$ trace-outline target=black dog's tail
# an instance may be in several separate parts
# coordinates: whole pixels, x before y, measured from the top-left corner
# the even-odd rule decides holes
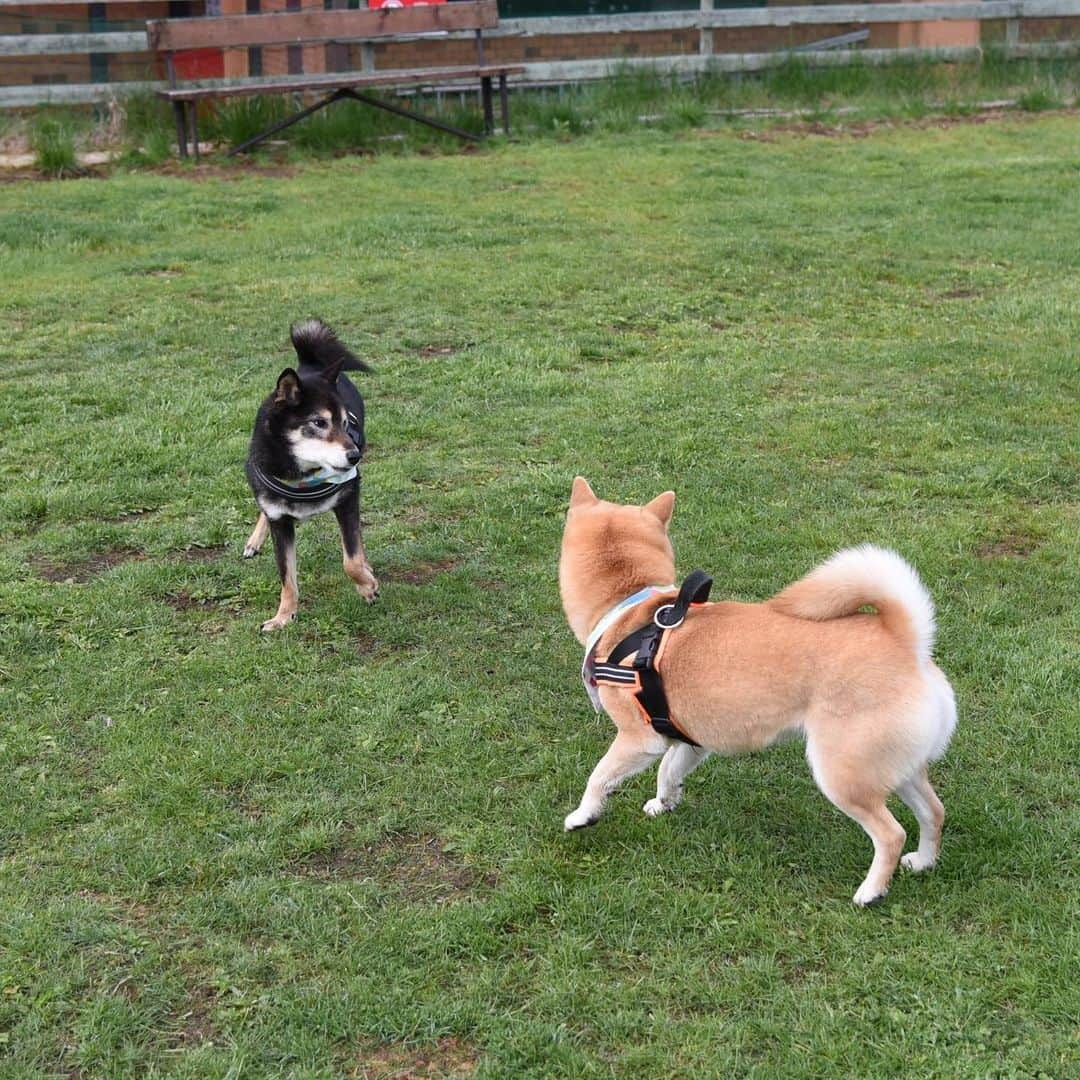
[[[290,336],[302,367],[310,367],[321,371],[341,360],[343,370],[369,372],[373,370],[370,366],[355,356],[338,338],[332,329],[320,320],[313,319],[291,326]]]

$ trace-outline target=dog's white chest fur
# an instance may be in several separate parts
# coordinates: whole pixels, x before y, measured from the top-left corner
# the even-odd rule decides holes
[[[301,521],[329,510],[335,505],[341,493],[340,491],[333,491],[323,499],[316,501],[291,503],[261,493],[257,500],[260,509],[271,520],[275,521],[287,516]]]

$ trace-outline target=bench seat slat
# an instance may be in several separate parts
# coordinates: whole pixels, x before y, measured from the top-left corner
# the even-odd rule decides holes
[[[343,74],[337,77],[327,76],[309,78],[293,77],[236,86],[193,87],[158,91],[159,96],[170,101],[193,101],[208,98],[244,96],[312,90],[331,90],[348,87],[428,84],[523,73],[524,66],[489,65],[482,66],[394,71],[365,75]]]

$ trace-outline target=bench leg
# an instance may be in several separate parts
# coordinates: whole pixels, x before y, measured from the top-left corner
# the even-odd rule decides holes
[[[483,109],[485,135],[492,136],[494,129],[494,117],[492,91],[492,84],[490,75],[481,77],[481,93]]]
[[[329,105],[347,95],[347,90],[338,90],[329,96],[273,125],[259,134],[228,151],[227,156],[232,156],[244,152],[270,136],[283,130],[318,110]]]
[[[499,89],[501,113],[503,132],[505,136],[509,136],[510,132],[509,105],[507,82],[507,78],[505,73],[499,74]]]
[[[340,92],[344,95],[367,104],[446,132],[467,140],[476,142],[481,141],[479,136],[434,119],[348,88]]]
[[[173,104],[174,117],[176,125],[178,144],[178,153],[180,158],[184,158],[188,157],[187,140],[185,106],[184,102],[174,101]]]
[[[190,125],[191,139],[194,149],[194,154],[195,162],[199,163],[200,157],[197,121],[197,101],[193,100],[190,103]]]

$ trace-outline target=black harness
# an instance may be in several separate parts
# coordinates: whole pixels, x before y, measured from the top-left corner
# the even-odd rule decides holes
[[[646,721],[660,734],[696,746],[700,745],[672,721],[660,671],[660,663],[669,634],[682,624],[690,607],[707,603],[713,579],[701,570],[695,570],[684,580],[676,600],[657,609],[651,622],[644,627],[633,632],[616,645],[605,662],[596,662],[591,671],[597,683],[631,688]],[[632,655],[634,659],[628,668],[619,663]]]

